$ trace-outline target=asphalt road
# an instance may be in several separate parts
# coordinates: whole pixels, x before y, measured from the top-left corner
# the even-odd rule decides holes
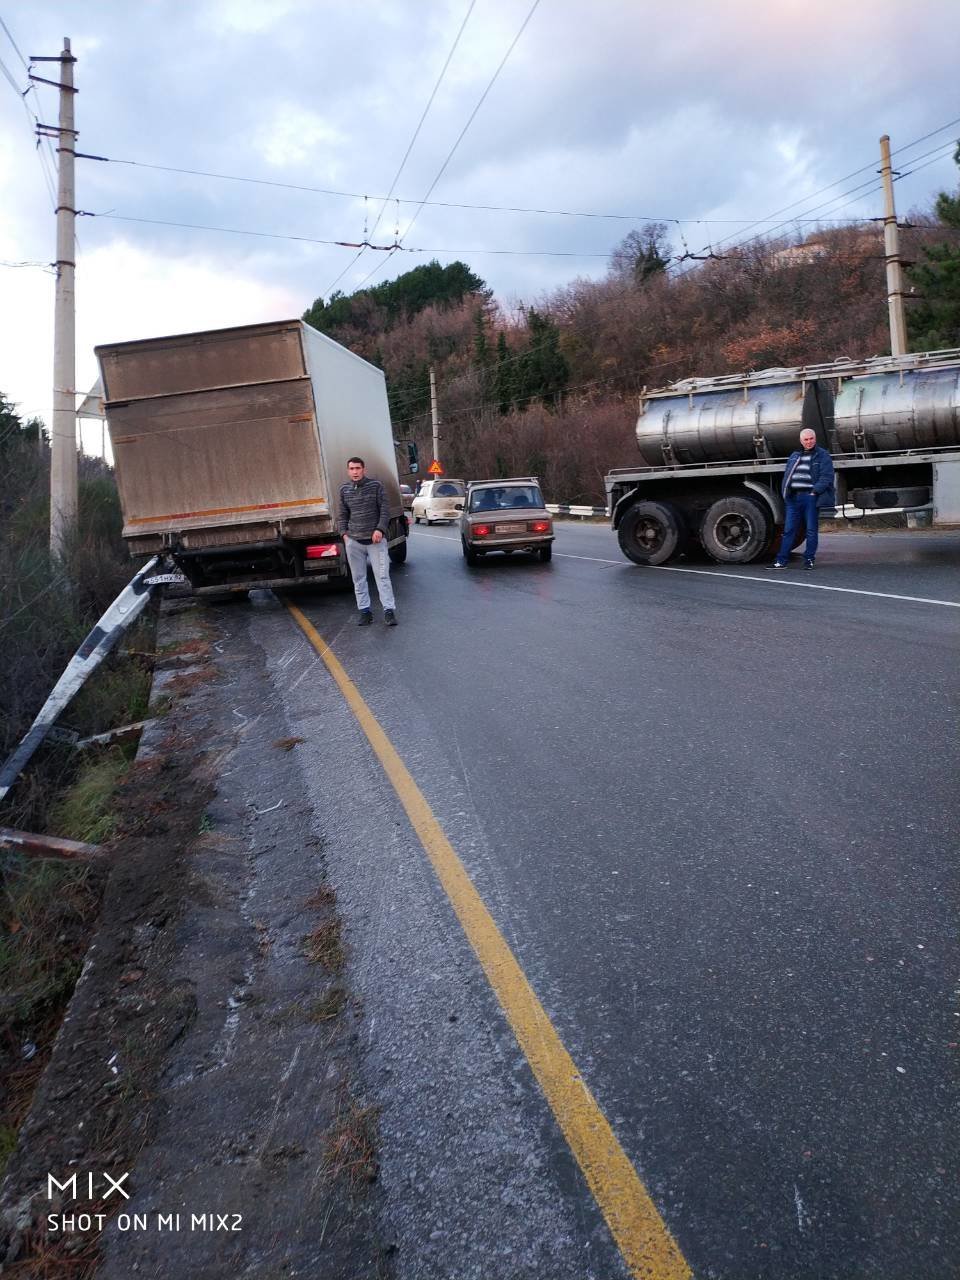
[[[400,627],[355,628],[352,597],[331,595],[297,601],[337,656],[413,776],[696,1276],[728,1280],[799,1277],[952,1278],[960,1255],[957,1100],[956,901],[960,533],[824,534],[816,571],[722,570],[705,562],[645,570],[624,561],[607,526],[562,524],[549,566],[516,555],[466,569],[454,527],[416,528],[407,565],[394,572]],[[402,1277],[612,1276],[629,1274],[403,812],[342,696],[287,614],[264,608],[251,616],[293,731],[311,739],[308,769],[351,942],[352,976],[364,999],[371,1088],[383,1103],[383,1172]]]

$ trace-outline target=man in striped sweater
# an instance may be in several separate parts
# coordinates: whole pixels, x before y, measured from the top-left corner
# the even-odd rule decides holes
[[[800,435],[801,449],[791,454],[784,474],[782,488],[786,516],[783,536],[777,556],[770,568],[779,569],[786,567],[789,556],[801,530],[805,530],[804,569],[813,570],[818,543],[819,510],[836,506],[834,465],[831,456],[827,450],[817,445],[815,431],[805,428]]]
[[[372,623],[371,601],[367,581],[367,564],[372,564],[385,623],[389,626],[396,626],[395,603],[390,577],[387,536],[389,516],[384,488],[380,481],[365,475],[365,462],[357,456],[348,460],[347,468],[350,479],[339,490],[338,527],[343,539],[359,612],[357,622],[362,626]]]

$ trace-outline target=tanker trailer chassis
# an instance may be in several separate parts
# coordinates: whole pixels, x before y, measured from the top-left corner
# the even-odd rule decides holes
[[[780,489],[788,455],[797,447],[800,430],[810,428],[833,456],[837,486],[837,509],[823,513],[854,520],[871,511],[929,511],[934,526],[960,525],[960,349],[859,361],[840,360],[827,364],[680,382],[642,396],[637,436],[644,466],[611,470],[605,478],[608,507],[623,553],[636,564],[657,566],[698,547],[720,564],[746,564],[769,555],[782,531],[784,512]]]

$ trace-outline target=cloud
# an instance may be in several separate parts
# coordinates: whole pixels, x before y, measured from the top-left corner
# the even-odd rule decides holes
[[[282,24],[300,22],[309,5],[308,0],[214,0],[204,7],[201,15],[203,24],[216,32],[231,31],[246,35],[263,34]]]
[[[309,161],[318,180],[335,181],[340,167],[330,153],[343,147],[348,140],[342,131],[311,110],[303,108],[291,101],[273,107],[270,120],[258,128],[251,141],[253,150],[275,168],[291,168]]]

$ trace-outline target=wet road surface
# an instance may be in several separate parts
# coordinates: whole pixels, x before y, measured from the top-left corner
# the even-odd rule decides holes
[[[816,571],[723,570],[702,561],[654,571],[629,565],[605,525],[561,525],[551,565],[514,555],[467,570],[453,527],[415,530],[407,566],[393,572],[401,626],[356,629],[350,595],[307,596],[296,601],[330,647],[403,761],[693,1272],[700,1277],[952,1277],[960,1249],[955,1064],[960,1028],[956,999],[957,659],[960,648],[960,533],[824,534]],[[293,733],[339,743],[304,756],[351,940],[353,980],[364,998],[371,1087],[383,1103],[383,1172],[402,1277],[630,1275],[404,811],[339,690],[286,611],[263,605],[250,616]]]

